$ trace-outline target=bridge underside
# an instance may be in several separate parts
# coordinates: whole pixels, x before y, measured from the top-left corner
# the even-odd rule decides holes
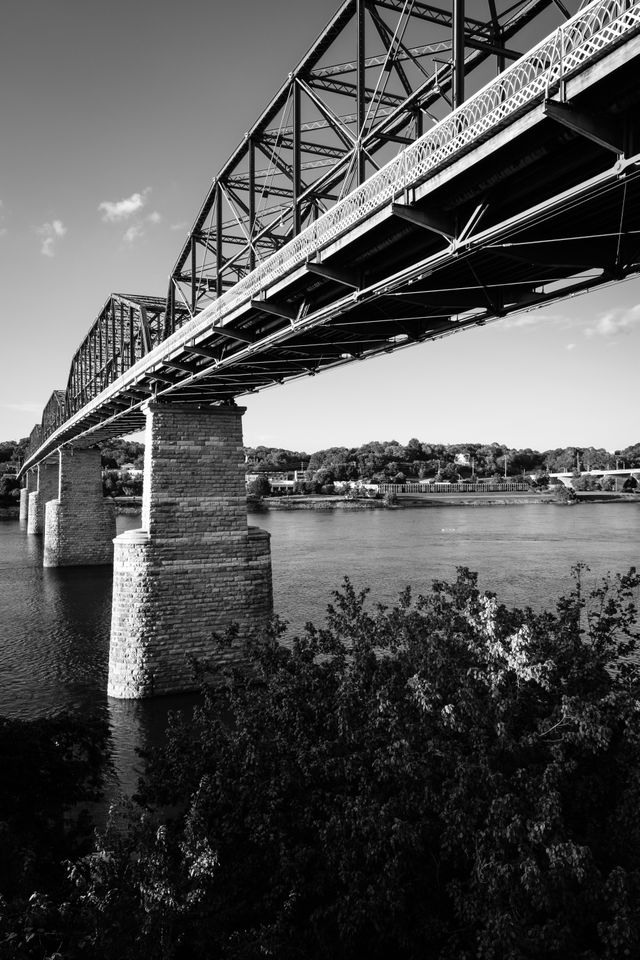
[[[62,443],[91,444],[144,427],[143,403],[153,397],[194,405],[232,403],[239,396],[343,364],[428,341],[633,275],[640,265],[640,137],[638,68],[640,64],[640,37],[635,35],[572,77],[550,88],[534,105],[461,150],[429,176],[317,250],[311,259],[264,285],[258,293],[234,303],[222,320],[204,311],[139,360],[58,429],[23,466],[25,470]]]

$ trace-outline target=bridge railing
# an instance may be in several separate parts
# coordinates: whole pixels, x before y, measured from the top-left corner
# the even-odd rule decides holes
[[[384,166],[365,182],[285,245],[193,319],[194,324],[206,318],[215,321],[221,318],[237,304],[253,296],[310,259],[323,247],[347,230],[424,180],[440,167],[488,137],[504,124],[548,95],[550,89],[586,63],[597,58],[640,26],[640,0],[594,0],[591,4],[549,36]]]

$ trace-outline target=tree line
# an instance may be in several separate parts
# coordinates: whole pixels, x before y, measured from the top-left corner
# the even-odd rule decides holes
[[[592,447],[567,447],[539,451],[529,448],[519,449],[500,444],[431,444],[412,438],[405,446],[396,441],[367,443],[359,447],[333,447],[309,453],[262,446],[246,448],[247,466],[256,472],[304,471],[306,480],[322,484],[348,480],[369,480],[373,482],[402,482],[408,479],[466,480],[475,477],[487,478],[516,477],[525,474],[539,474],[615,467],[617,462],[623,461],[625,467],[640,467],[640,443],[612,452]]]

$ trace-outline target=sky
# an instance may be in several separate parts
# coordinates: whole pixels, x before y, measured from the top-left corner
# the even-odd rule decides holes
[[[339,0],[247,0],[232,5],[218,0],[109,0],[1,0],[0,21],[0,440],[16,439],[30,433],[53,389],[65,387],[72,355],[112,291],[165,296],[169,273],[212,178],[337,8]],[[571,445],[620,449],[640,440],[637,418],[637,367],[640,356],[640,280],[634,279],[587,295],[501,320],[485,327],[267,390],[245,399],[244,443],[310,451],[333,445],[356,446],[371,440],[501,443],[540,450]]]

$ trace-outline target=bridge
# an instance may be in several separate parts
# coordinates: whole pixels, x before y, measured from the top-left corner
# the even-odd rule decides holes
[[[271,613],[269,535],[246,524],[239,397],[297,378],[458,332],[627,278],[640,270],[640,83],[640,0],[594,0],[575,12],[562,0],[487,0],[485,20],[475,19],[481,5],[452,0],[440,6],[421,0],[345,0],[212,183],[172,271],[166,297],[111,293],[73,358],[66,388],[54,391],[30,440],[21,474],[26,480],[21,513],[31,534],[44,533],[46,566],[115,562],[109,693],[134,698],[188,688],[191,681],[184,656],[210,653],[212,632],[236,620],[242,636]],[[143,529],[115,538],[114,518],[101,495],[99,441],[146,429]]]
[[[590,477],[602,479],[606,479],[610,478],[615,480],[617,485],[618,479],[625,480],[632,478],[640,478],[640,469],[631,467],[629,468],[605,468],[582,470],[580,472],[580,477]],[[569,471],[561,471],[547,474],[552,479],[559,480],[563,486],[572,488],[576,474]]]

